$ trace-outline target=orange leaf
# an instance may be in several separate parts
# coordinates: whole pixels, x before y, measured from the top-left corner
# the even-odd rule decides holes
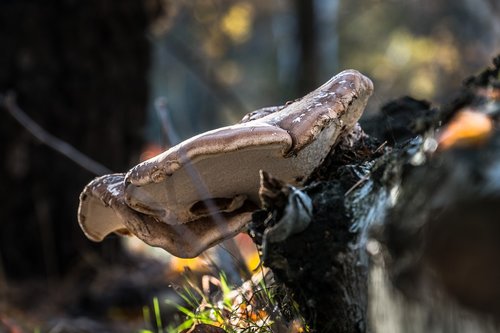
[[[458,146],[470,146],[483,144],[490,136],[493,131],[493,122],[490,117],[483,113],[477,112],[470,108],[465,108],[457,113],[444,129],[439,138],[439,148],[443,150]]]

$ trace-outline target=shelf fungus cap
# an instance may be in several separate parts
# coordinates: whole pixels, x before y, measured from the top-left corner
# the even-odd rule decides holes
[[[125,229],[152,246],[160,246],[176,256],[191,257],[241,231],[251,219],[251,213],[259,207],[259,171],[263,170],[277,176],[290,185],[302,185],[325,158],[341,137],[352,129],[361,115],[373,88],[372,81],[355,70],[347,70],[338,74],[314,91],[302,98],[280,107],[268,108],[249,113],[240,123],[206,132],[191,138],[171,148],[163,153],[132,168],[127,174],[111,175],[98,178],[88,185],[82,194],[80,206],[80,223],[87,236],[94,240],[100,240],[111,232],[120,232]]]
[[[96,178],[86,186],[80,196],[80,204],[78,214],[78,221],[85,235],[93,241],[101,241],[108,235],[113,232],[124,235],[133,234],[149,245],[162,248],[175,256],[188,258],[196,256],[208,248],[220,242],[222,234],[227,238],[235,235],[241,230],[251,217],[251,213],[245,211],[253,211],[257,207],[245,207],[222,216],[227,223],[223,225],[216,225],[216,221],[208,217],[200,219],[195,223],[171,225],[161,222],[154,218],[131,209],[124,201],[124,174],[112,174]]]

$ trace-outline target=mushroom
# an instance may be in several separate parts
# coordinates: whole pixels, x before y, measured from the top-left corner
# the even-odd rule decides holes
[[[80,196],[80,203],[78,213],[79,223],[84,233],[90,240],[101,241],[108,235],[112,233],[127,235],[133,234],[151,246],[159,247],[178,257],[193,257],[221,241],[220,237],[221,233],[228,235],[236,235],[251,218],[251,207],[245,206],[241,209],[222,216],[230,222],[222,228],[216,225],[214,220],[210,218],[201,218],[194,223],[172,225],[161,222],[154,218],[131,209],[125,202],[124,189],[125,174],[112,174],[96,178],[86,186]]]
[[[132,168],[126,175],[116,174],[97,178],[84,189],[80,199],[79,222],[86,235],[92,240],[100,241],[109,233],[127,231],[135,235],[150,245],[162,247],[173,255],[181,257],[194,257],[206,249],[241,231],[251,218],[251,213],[259,208],[259,172],[263,169],[291,185],[300,187],[323,161],[342,135],[349,132],[357,122],[373,90],[372,81],[355,70],[346,70],[333,77],[320,87],[302,98],[281,107],[267,108],[250,113],[240,123],[199,134]]]

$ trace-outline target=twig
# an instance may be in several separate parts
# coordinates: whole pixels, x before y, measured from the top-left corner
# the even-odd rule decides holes
[[[154,104],[156,113],[161,125],[162,133],[165,141],[163,144],[164,147],[169,147],[178,144],[180,141],[180,137],[172,124],[172,121],[167,103],[167,99],[162,96],[156,99]]]
[[[353,186],[346,191],[344,195],[347,196],[364,182],[368,180],[374,170],[371,170],[357,181]],[[387,141],[385,141],[372,153],[375,154],[379,152],[387,145]]]
[[[36,138],[49,147],[65,156],[83,168],[97,175],[112,173],[112,171],[101,164],[95,161],[72,146],[66,142],[56,137],[49,133],[28,116],[16,103],[14,93],[10,92],[4,96],[0,95],[0,106],[3,106],[14,119]]]
[[[387,145],[387,141],[384,141],[373,153],[373,155],[376,154],[382,150]]]
[[[195,166],[189,161],[185,166],[185,170],[191,179],[196,191],[201,199],[212,214],[213,221],[222,229],[227,228],[227,222],[217,207],[213,199],[210,199],[213,197]],[[161,124],[162,131],[168,142],[176,144],[181,140],[171,123],[170,110],[168,106],[166,98],[160,97],[155,102],[155,108]],[[244,258],[239,247],[235,242],[234,238],[231,238],[218,245],[231,257],[236,268],[246,275],[247,279],[251,274],[243,263],[244,262]],[[232,273],[226,260],[222,260],[223,267],[226,273]],[[188,234],[188,230],[185,230],[184,238]],[[221,255],[219,252],[219,258]]]
[[[351,193],[364,182],[368,180],[372,173],[371,171],[370,171],[361,178],[349,189],[345,192],[344,196],[346,196],[346,197]]]

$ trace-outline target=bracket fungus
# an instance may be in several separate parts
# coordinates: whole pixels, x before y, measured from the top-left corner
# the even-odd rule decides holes
[[[100,241],[112,232],[133,234],[150,245],[160,247],[178,257],[193,257],[210,247],[240,232],[251,219],[251,215],[259,206],[259,171],[263,170],[275,175],[290,185],[301,186],[322,162],[341,137],[352,129],[361,115],[373,90],[373,84],[368,78],[354,70],[346,70],[336,75],[320,87],[302,98],[279,107],[266,108],[249,113],[240,123],[199,134],[132,168],[128,173],[108,175],[97,178],[85,187],[81,195],[78,215],[81,228],[90,240]]]

